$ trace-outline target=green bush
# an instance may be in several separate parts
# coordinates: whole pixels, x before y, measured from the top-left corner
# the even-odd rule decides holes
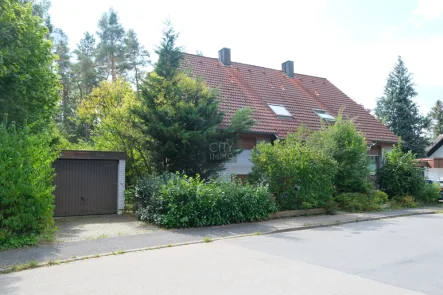
[[[305,145],[300,137],[300,132],[296,134],[290,134],[285,141],[276,140],[273,144],[267,143],[261,143],[254,149],[252,154],[253,170],[253,175],[260,175],[260,181],[268,185],[270,192],[275,196],[279,210],[294,209],[307,209],[324,207],[332,196],[334,191],[333,183],[336,173],[336,161],[321,149],[316,148]],[[251,176],[250,179],[259,178]]]
[[[389,200],[388,195],[384,192],[379,190],[375,190],[377,191],[374,191],[372,196],[373,200],[374,203],[380,205],[386,204]]]
[[[54,199],[52,192],[54,188],[52,182],[54,175],[52,164],[56,157],[56,153],[51,149],[50,144],[51,137],[44,132],[35,135],[31,134],[28,127],[19,129],[12,125],[8,128],[5,123],[0,123],[0,130],[0,245],[0,249],[32,245],[38,242],[40,234],[53,231],[53,219]]]
[[[254,186],[237,182],[225,182],[213,180],[206,182],[198,177],[193,178],[185,176],[177,175],[175,177],[153,176],[140,181],[136,191],[136,199],[140,205],[136,213],[139,219],[169,228],[194,227],[220,225],[266,219],[270,213],[276,210],[275,204],[265,187]]]
[[[343,193],[333,197],[339,209],[349,212],[357,212],[372,211],[376,211],[381,209],[377,199],[372,196],[367,194],[357,193]]]
[[[315,149],[322,149],[326,154],[331,155],[337,164],[337,172],[335,176],[334,183],[335,189],[337,193],[353,192],[368,193],[372,190],[372,184],[368,181],[369,169],[369,163],[368,146],[365,138],[363,134],[357,130],[356,126],[352,120],[344,120],[340,114],[336,119],[333,125],[324,125],[322,129],[311,134],[307,137],[306,144]]]
[[[377,172],[376,180],[381,190],[387,193],[389,197],[393,198],[397,197],[410,196],[416,197],[420,196],[425,188],[426,181],[424,177],[422,168],[416,166],[416,160],[415,155],[410,151],[405,154],[402,150],[401,143],[393,148],[390,152],[384,155],[382,166]]]
[[[396,196],[392,199],[391,203],[391,207],[394,208],[415,208],[417,205],[414,197],[409,195],[407,196]]]
[[[426,183],[423,190],[416,198],[416,200],[422,203],[427,204],[437,203],[440,197],[440,191],[441,189],[440,184],[436,183]]]

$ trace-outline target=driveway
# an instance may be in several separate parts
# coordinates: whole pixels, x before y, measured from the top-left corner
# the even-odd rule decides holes
[[[443,263],[443,237],[441,229],[443,214],[435,214],[355,223],[332,227],[216,241],[210,243],[160,249],[85,260],[57,266],[41,268],[0,276],[1,294],[204,294],[292,294],[390,294],[443,294],[443,283],[440,270]]]
[[[56,243],[66,243],[87,240],[101,239],[110,237],[143,234],[150,233],[159,230],[159,228],[153,225],[136,220],[134,217],[125,214],[119,215],[116,214],[112,215],[95,215],[89,216],[67,217],[56,218],[55,223],[58,228],[56,235]]]

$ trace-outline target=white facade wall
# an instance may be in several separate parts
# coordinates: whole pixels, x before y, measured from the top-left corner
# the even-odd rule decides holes
[[[429,179],[436,180],[438,180],[443,179],[443,168],[427,168],[425,171],[425,177]]]
[[[443,158],[443,146],[442,146],[436,150],[433,154],[428,157],[430,158]]]
[[[225,169],[222,173],[223,178],[225,178],[229,181],[231,179],[231,175],[234,174],[241,175],[250,173],[252,170],[253,164],[251,160],[252,154],[251,150],[243,150],[236,158],[236,159],[231,162],[229,162],[225,164]]]
[[[119,160],[118,167],[118,184],[117,199],[118,197],[117,204],[117,210],[118,214],[122,214],[124,209],[125,199],[125,193],[124,195],[125,189],[125,169],[126,161],[124,160]]]

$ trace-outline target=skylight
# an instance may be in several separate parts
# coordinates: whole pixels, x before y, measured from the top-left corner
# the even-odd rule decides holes
[[[279,116],[292,117],[291,113],[283,106],[281,105],[277,105],[269,104],[269,106],[277,116]]]
[[[326,121],[335,121],[335,117],[334,117],[325,111],[323,110],[314,110],[315,113],[322,119]]]

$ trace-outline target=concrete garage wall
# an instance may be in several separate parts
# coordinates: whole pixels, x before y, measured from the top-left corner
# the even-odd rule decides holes
[[[125,192],[125,167],[126,161],[124,160],[119,160],[118,167],[118,181],[117,202],[117,210],[118,214],[122,214],[124,209],[125,197],[124,190]]]

